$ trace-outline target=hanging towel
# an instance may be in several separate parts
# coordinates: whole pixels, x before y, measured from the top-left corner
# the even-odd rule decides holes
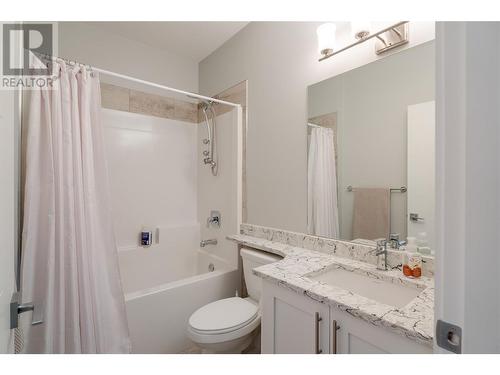
[[[387,238],[390,230],[390,188],[357,188],[353,190],[354,194],[353,220],[352,233],[352,238],[360,239],[373,240],[377,238]]]

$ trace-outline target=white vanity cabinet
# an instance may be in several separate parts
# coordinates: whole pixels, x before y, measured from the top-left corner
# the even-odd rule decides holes
[[[329,306],[315,301],[311,299],[268,282],[264,281],[261,298],[262,317],[261,324],[261,350],[263,354],[328,354],[330,350],[330,335],[329,331],[330,311]]]
[[[413,354],[432,353],[432,348],[382,328],[373,325],[336,308],[315,301],[307,296],[298,294],[285,288],[264,280],[261,300],[262,304],[262,341],[261,345],[263,354],[291,354],[295,353],[310,354],[398,354],[409,353]]]
[[[336,353],[341,354],[432,354],[432,347],[421,344],[413,340],[392,332],[382,327],[378,327],[363,320],[331,306],[330,311],[330,315],[332,327],[332,353],[335,353],[335,339],[336,341]],[[333,325],[337,324],[336,337],[333,333]]]

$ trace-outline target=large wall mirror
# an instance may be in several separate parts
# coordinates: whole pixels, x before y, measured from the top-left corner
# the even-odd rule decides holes
[[[432,41],[399,52],[358,68],[309,86],[308,95],[307,151],[308,155],[308,233],[316,235],[370,244],[380,238],[404,240],[411,236],[428,245],[430,249],[434,248],[435,108],[435,56],[434,42]]]

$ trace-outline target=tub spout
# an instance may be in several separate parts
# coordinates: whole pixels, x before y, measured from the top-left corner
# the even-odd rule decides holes
[[[206,239],[208,240],[204,240],[200,241],[200,247],[204,247],[208,245],[217,245],[217,239]]]

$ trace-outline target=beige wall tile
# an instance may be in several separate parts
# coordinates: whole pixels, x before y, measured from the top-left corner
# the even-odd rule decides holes
[[[130,112],[138,113],[160,117],[173,119],[175,116],[174,99],[146,93],[134,90],[130,90]]]
[[[129,111],[129,89],[105,83],[100,83],[101,91],[101,107],[105,108],[124,111]]]
[[[194,123],[198,123],[198,106],[196,103],[192,103],[179,100],[174,100],[174,115],[176,120],[186,121]]]

